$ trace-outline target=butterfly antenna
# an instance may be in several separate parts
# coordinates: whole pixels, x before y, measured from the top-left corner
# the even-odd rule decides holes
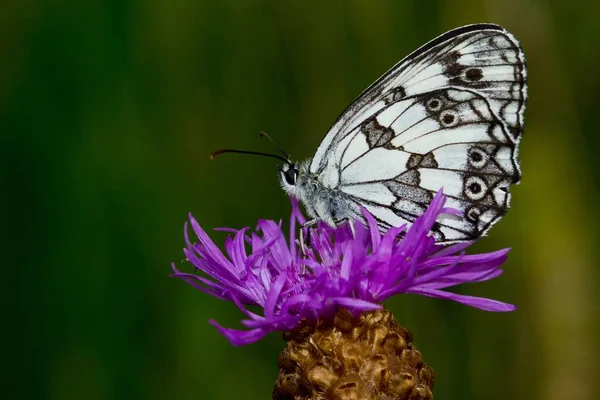
[[[291,164],[289,160],[278,155],[266,153],[251,151],[232,149],[222,149],[214,151],[210,154],[210,159],[213,160],[217,156],[221,154],[228,153],[232,153],[245,154],[261,156],[273,158],[280,160],[287,164]]]
[[[265,132],[264,131],[260,131],[260,136],[261,138],[265,138],[272,143],[272,144],[280,153],[284,155],[284,157],[288,160],[290,160],[290,156],[278,146],[274,140]]]

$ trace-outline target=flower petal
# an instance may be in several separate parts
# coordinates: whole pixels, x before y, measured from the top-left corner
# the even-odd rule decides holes
[[[241,346],[253,343],[258,341],[268,334],[269,331],[262,329],[255,329],[248,331],[244,331],[228,328],[223,327],[214,320],[210,320],[209,323],[212,325],[235,346]]]
[[[426,296],[452,300],[462,304],[487,311],[500,312],[508,312],[516,310],[516,306],[511,304],[485,298],[469,296],[439,290],[429,289],[412,289],[406,292],[409,293],[418,294]]]

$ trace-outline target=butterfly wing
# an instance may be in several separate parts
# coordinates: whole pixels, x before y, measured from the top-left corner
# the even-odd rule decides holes
[[[508,210],[510,198],[508,186],[519,181],[520,175],[517,159],[517,146],[522,134],[526,92],[526,72],[523,52],[513,36],[497,25],[480,24],[458,28],[443,35],[414,52],[395,66],[363,93],[336,121],[324,139],[310,165],[310,171],[318,176],[324,185],[344,192],[356,211],[358,205],[364,206],[374,214],[382,228],[412,221],[425,210],[435,192],[442,188],[449,197],[448,205],[463,211],[465,218],[447,218],[434,230],[440,241],[470,240],[482,235]]]

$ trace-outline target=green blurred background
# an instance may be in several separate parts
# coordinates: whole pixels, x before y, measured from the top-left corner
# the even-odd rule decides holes
[[[58,1],[11,0],[0,5],[0,118],[5,256],[3,279],[3,398],[18,399],[268,399],[278,371],[276,361],[284,342],[277,333],[250,347],[234,348],[207,323],[209,317],[236,328],[242,315],[233,305],[206,296],[177,280],[169,279],[170,262],[182,260],[183,224],[190,210],[205,228],[252,226],[258,218],[288,219],[289,203],[278,185],[272,160],[231,156],[210,163],[208,155],[213,149],[229,147],[272,150],[257,134],[264,129],[297,159],[311,156],[330,124],[355,96],[407,53],[444,31],[464,24],[487,21],[502,24],[520,39],[528,59],[530,94],[521,152],[523,182],[513,189],[513,209],[472,252],[513,247],[501,279],[457,289],[464,293],[487,296],[518,304],[516,313],[493,314],[441,300],[402,295],[387,303],[401,322],[414,331],[417,346],[436,371],[436,399],[600,399],[599,378],[600,346],[598,202],[600,174],[598,107],[600,88],[600,7],[597,2],[571,1],[293,1]]]

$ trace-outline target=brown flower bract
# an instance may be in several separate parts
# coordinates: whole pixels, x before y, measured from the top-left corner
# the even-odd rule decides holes
[[[289,343],[279,356],[280,372],[273,393],[273,399],[278,400],[381,400],[428,400],[433,398],[434,373],[430,367],[424,364],[422,354],[414,348],[412,342],[412,332],[398,324],[391,313],[384,309],[362,314],[355,318],[349,311],[344,309],[338,312],[333,321],[320,320],[316,326],[305,325],[295,331],[284,333],[284,339]]]

